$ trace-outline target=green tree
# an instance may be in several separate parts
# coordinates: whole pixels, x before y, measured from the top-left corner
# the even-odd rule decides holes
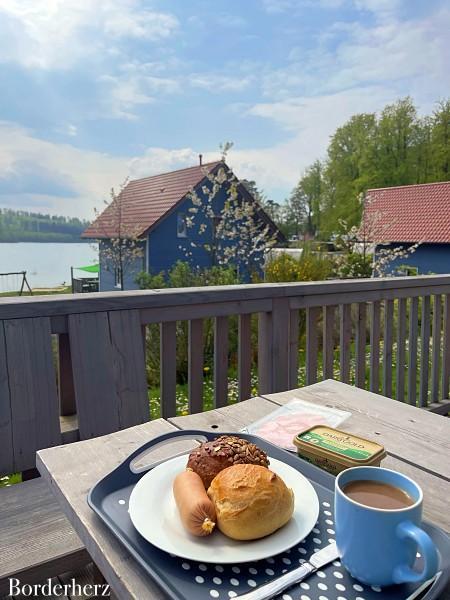
[[[450,179],[450,99],[439,101],[437,108],[433,113],[432,120],[431,143],[432,169],[433,181],[446,181]]]
[[[402,185],[417,183],[417,173],[415,167],[415,145],[418,123],[417,112],[411,98],[407,97],[385,107],[382,112],[378,123],[376,157],[377,158],[378,182],[379,187]]]
[[[352,226],[359,221],[361,213],[359,204],[357,200],[362,191],[377,184],[377,175],[375,165],[377,124],[375,114],[369,114],[363,113],[352,117],[348,122],[338,129],[332,137],[328,149],[328,157],[325,168],[323,188],[324,197],[323,202],[324,211],[323,220],[324,224],[323,231],[325,237],[339,229],[339,219],[346,218]]]

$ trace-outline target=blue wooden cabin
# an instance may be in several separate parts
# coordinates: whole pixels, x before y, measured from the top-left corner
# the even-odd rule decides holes
[[[99,291],[109,291],[120,288],[123,279],[123,289],[137,289],[136,278],[138,273],[144,271],[154,274],[168,271],[178,261],[187,261],[194,267],[204,268],[212,266],[215,258],[204,247],[210,243],[214,234],[214,218],[206,218],[200,210],[195,216],[195,226],[189,228],[188,221],[192,214],[193,203],[190,192],[194,190],[201,203],[207,202],[207,190],[212,184],[208,176],[217,175],[221,168],[227,175],[212,203],[214,215],[219,215],[228,199],[231,171],[223,161],[217,161],[150,177],[130,181],[122,191],[116,202],[111,203],[81,236],[99,241]],[[287,242],[283,235],[243,184],[239,183],[237,189],[239,198],[255,204],[255,219],[268,226],[270,235],[275,236],[278,244]],[[112,249],[118,238],[132,238],[141,251],[132,259],[127,251],[121,274],[117,259],[112,258]],[[244,281],[248,281],[250,276],[241,263],[234,266],[239,270]]]
[[[393,275],[407,274],[411,275],[434,274],[450,274],[450,181],[372,189],[366,193],[364,216],[359,237],[365,237],[367,241],[376,242],[375,252],[379,253],[383,249],[408,248],[418,243],[417,250],[405,257],[399,258],[389,264],[389,273]]]

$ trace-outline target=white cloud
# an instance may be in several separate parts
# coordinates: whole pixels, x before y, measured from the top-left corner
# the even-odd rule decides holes
[[[193,166],[199,163],[198,152],[190,148],[184,148],[171,150],[166,148],[157,148],[153,147],[147,149],[143,156],[137,157],[131,160],[130,165],[130,177],[133,179],[145,177],[156,174],[167,172],[181,168]],[[211,160],[215,160],[219,159],[218,152],[211,156],[206,154],[203,155],[204,162]]]
[[[262,76],[262,86],[264,94],[269,97],[284,100],[296,95],[323,95],[358,86],[384,85],[389,88],[397,87],[399,95],[416,94],[422,95],[426,91],[435,98],[448,95],[448,65],[450,61],[450,47],[447,41],[447,33],[450,29],[450,9],[443,8],[434,13],[416,20],[402,20],[391,13],[389,19],[377,18],[374,25],[364,25],[359,22],[337,22],[321,33],[313,50],[301,52],[300,48],[294,47],[290,55],[293,62],[280,68],[264,72]],[[364,0],[364,4],[379,9],[378,16],[386,14],[386,10],[394,10],[395,3],[389,8],[382,2],[378,5],[368,0]]]
[[[298,12],[302,9],[312,7],[318,7],[327,9],[335,9],[340,7],[349,0],[262,0],[264,9],[270,14],[289,12]],[[373,0],[371,1],[375,2],[378,0]]]
[[[218,93],[223,92],[236,92],[244,90],[252,83],[252,76],[240,76],[242,77],[220,75],[212,73],[194,73],[188,76],[188,81],[191,86],[204,89],[209,91]]]
[[[38,194],[31,194],[6,197],[1,199],[14,209],[14,201],[21,208],[33,208],[59,214],[93,218],[93,207],[102,208],[102,201],[108,198],[108,193],[112,186],[118,187],[128,174],[130,158],[126,157],[112,157],[102,153],[80,149],[68,144],[58,144],[44,141],[35,137],[26,129],[7,122],[0,122],[0,172],[7,173],[14,169],[14,164],[18,161],[26,161],[55,174],[56,179],[69,181],[79,196],[67,198],[42,196]]]
[[[216,22],[221,26],[233,28],[241,28],[245,26],[246,22],[244,18],[240,16],[235,14],[225,13],[220,13],[215,18]]]
[[[78,133],[78,129],[77,129],[76,125],[75,125],[71,123],[66,123],[54,129],[58,133],[72,137],[76,137]]]
[[[2,0],[0,7],[0,62],[15,62],[27,68],[56,69],[66,69],[83,60],[91,60],[98,62],[101,58],[115,52],[115,46],[121,38],[141,38],[151,41],[157,41],[171,36],[178,29],[178,21],[173,15],[146,9],[144,3],[138,0]]]
[[[160,95],[177,93],[180,89],[179,83],[174,79],[150,74],[153,69],[148,65],[124,65],[119,75],[103,75],[98,80],[106,86],[102,102],[102,110],[107,117],[121,118],[131,120],[136,119],[135,109],[140,105],[151,104]]]

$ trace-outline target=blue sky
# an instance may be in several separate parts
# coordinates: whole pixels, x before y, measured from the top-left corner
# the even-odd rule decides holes
[[[0,205],[91,218],[112,186],[117,187],[127,176],[140,177],[197,163],[199,151],[209,160],[219,157],[219,143],[230,140],[235,143],[228,160],[238,176],[253,179],[270,196],[280,202],[287,196],[307,165],[324,155],[330,134],[356,112],[375,111],[400,97],[411,95],[422,113],[431,111],[436,100],[450,95],[450,55],[447,33],[450,29],[450,4],[442,0],[162,0],[1,0],[0,9]]]

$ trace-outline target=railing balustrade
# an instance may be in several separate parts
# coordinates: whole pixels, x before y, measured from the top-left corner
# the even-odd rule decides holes
[[[252,377],[257,376],[259,394],[281,391],[332,377],[422,407],[447,400],[449,396],[450,364],[450,275],[278,284],[264,284],[86,294],[82,296],[55,296],[0,299],[0,342],[5,339],[6,354],[11,343],[6,324],[15,320],[39,319],[49,323],[52,335],[58,338],[58,385],[61,415],[76,413],[82,403],[89,403],[89,410],[95,412],[96,394],[102,394],[102,387],[110,385],[110,393],[117,396],[118,405],[130,401],[137,395],[145,400],[147,383],[142,348],[148,326],[159,323],[161,415],[168,418],[176,414],[176,396],[177,322],[187,322],[187,375],[190,412],[202,411],[203,405],[204,331],[208,319],[213,321],[213,364],[214,406],[221,407],[228,403],[228,383],[230,318],[237,318],[237,341],[236,366],[239,401],[248,398],[252,392]]]

